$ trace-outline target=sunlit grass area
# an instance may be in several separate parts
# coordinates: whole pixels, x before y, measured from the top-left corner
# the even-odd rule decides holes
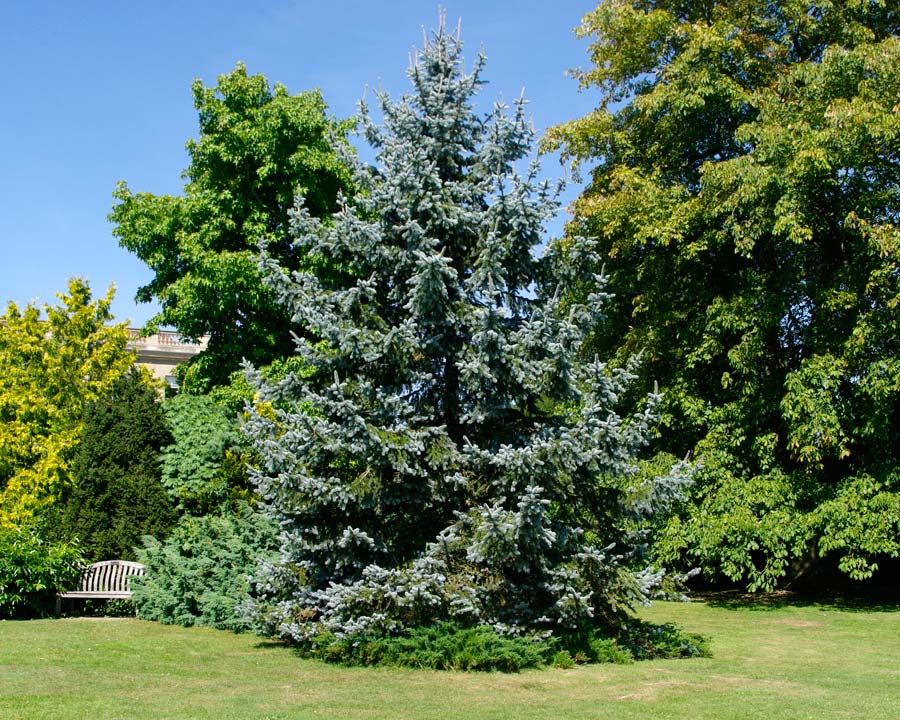
[[[738,606],[660,603],[642,613],[650,621],[676,623],[686,631],[703,633],[710,641],[713,657],[528,671],[517,674],[454,673],[395,669],[345,668],[298,658],[290,649],[249,635],[237,635],[201,628],[186,629],[130,619],[77,619],[0,622],[0,718],[61,718],[246,718],[250,719],[327,718],[510,718],[720,719],[739,718],[857,718],[869,720],[900,718],[900,609],[847,609],[832,605],[782,606]]]

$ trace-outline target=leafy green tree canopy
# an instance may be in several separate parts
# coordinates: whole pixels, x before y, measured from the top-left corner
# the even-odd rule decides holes
[[[88,281],[76,278],[69,281],[68,294],[59,294],[60,305],[40,308],[30,303],[23,310],[11,302],[0,320],[0,528],[15,528],[30,524],[35,517],[58,500],[59,494],[70,482],[70,463],[81,434],[84,404],[103,396],[134,362],[134,354],[127,347],[128,335],[124,324],[112,324],[110,309],[114,291],[111,286],[104,298],[92,300]]]
[[[245,452],[246,442],[239,429],[237,413],[231,413],[207,394],[202,396],[181,394],[163,403],[163,411],[174,441],[164,448],[161,456],[162,482],[181,511],[201,515],[222,510],[232,502],[240,500],[246,503],[251,494],[245,466],[249,460]]]
[[[110,217],[121,246],[136,254],[155,273],[152,280],[137,291],[138,302],[158,301],[162,309],[147,326],[172,326],[191,339],[209,336],[208,348],[190,364],[183,387],[202,392],[225,381],[244,358],[260,365],[291,351],[288,316],[263,285],[254,259],[259,241],[267,240],[271,254],[287,267],[297,269],[303,259],[287,240],[288,212],[299,189],[315,216],[332,212],[338,190],[347,187],[348,174],[329,142],[329,136],[343,137],[349,126],[331,119],[318,91],[291,95],[280,83],[271,87],[263,75],[250,75],[240,62],[230,74],[220,76],[212,89],[195,79],[193,86],[194,103],[199,115],[199,139],[187,141],[190,165],[184,172],[184,195],[175,196],[134,193],[122,182],[114,193],[116,202]]]
[[[281,557],[255,574],[255,601],[248,606],[250,618],[264,631],[303,644],[320,633],[392,633],[444,619],[464,625],[490,624],[511,633],[537,629],[552,632],[619,621],[627,604],[642,601],[660,577],[643,562],[641,536],[630,531],[673,497],[683,479],[675,477],[631,485],[631,456],[644,440],[654,401],[626,421],[614,409],[631,373],[597,362],[575,363],[586,332],[597,320],[604,295],[597,292],[562,313],[559,289],[579,279],[586,263],[533,256],[545,223],[559,208],[552,186],[537,181],[537,164],[515,169],[531,150],[533,132],[520,99],[511,111],[500,102],[482,118],[473,109],[484,57],[465,73],[459,39],[440,29],[419,53],[408,73],[413,89],[398,102],[379,94],[383,126],[376,126],[362,106],[365,135],[378,152],[378,169],[356,165],[355,182],[360,190],[326,225],[299,204],[291,219],[297,250],[340,273],[288,273],[273,255],[266,258],[267,279],[291,314],[315,336],[297,345],[309,371],[270,382],[257,373],[258,402],[245,427],[261,462],[253,474],[267,510],[282,528]]]
[[[590,40],[591,68],[576,72],[582,87],[600,89],[598,109],[549,133],[547,147],[560,148],[574,165],[590,164],[590,182],[576,204],[566,248],[577,251],[576,233],[595,235],[611,276],[609,321],[596,327],[593,349],[620,358],[644,351],[643,377],[663,386],[663,437],[656,446],[679,454],[694,452],[703,465],[692,506],[674,518],[657,542],[657,554],[765,589],[825,554],[854,579],[870,577],[882,557],[900,553],[900,183],[900,17],[896,3],[886,0],[749,0],[694,2],[675,0],[609,0],[584,17],[579,33]],[[589,284],[573,289],[573,299],[592,289]]]

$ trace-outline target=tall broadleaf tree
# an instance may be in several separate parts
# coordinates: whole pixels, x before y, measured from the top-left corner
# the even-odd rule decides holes
[[[134,353],[127,347],[128,335],[124,324],[114,324],[110,308],[115,290],[110,286],[105,297],[93,299],[88,281],[78,278],[69,281],[67,294],[59,294],[59,304],[40,307],[30,304],[22,308],[11,302],[0,320],[0,529],[19,528],[33,524],[43,512],[57,503],[61,492],[71,484],[71,463],[82,433],[84,405],[104,396],[134,362]]]
[[[661,451],[694,454],[702,465],[692,502],[668,524],[655,545],[660,559],[702,566],[709,574],[767,589],[812,567],[835,566],[856,580],[870,577],[884,558],[900,554],[900,263],[900,17],[895,3],[884,0],[791,0],[688,3],[677,0],[609,0],[584,17],[579,33],[589,38],[592,67],[577,73],[581,86],[601,91],[598,109],[550,132],[549,147],[561,147],[572,163],[590,165],[590,182],[576,204],[568,247],[577,252],[580,232],[596,236],[610,279],[609,321],[597,326],[590,345],[596,352],[621,359],[643,350],[643,382],[658,380],[663,390]],[[590,282],[571,295],[592,291]]]
[[[461,624],[486,623],[510,632],[539,628],[550,631],[618,621],[629,603],[641,602],[661,576],[643,564],[637,528],[677,493],[684,475],[635,481],[631,459],[644,440],[657,398],[626,420],[615,413],[616,399],[629,383],[631,370],[611,368],[598,360],[576,363],[587,330],[595,325],[604,296],[600,291],[562,312],[559,289],[580,280],[592,257],[587,239],[582,260],[532,254],[542,240],[542,224],[559,210],[552,185],[537,180],[537,164],[516,170],[531,149],[533,132],[520,99],[510,111],[502,102],[482,117],[473,108],[485,58],[465,72],[459,37],[440,28],[425,45],[408,71],[413,90],[396,102],[379,93],[382,126],[361,106],[364,135],[377,152],[377,169],[354,163],[356,194],[326,223],[314,218],[301,199],[291,219],[297,250],[340,273],[287,272],[272,254],[264,257],[265,277],[293,318],[315,337],[296,346],[310,372],[272,384],[255,375],[258,402],[245,428],[262,462],[254,478],[267,510],[282,527],[281,559],[261,566],[247,612],[262,631],[301,643],[320,633],[392,632],[446,618]]]
[[[191,165],[184,171],[184,195],[174,196],[131,191],[123,181],[114,191],[116,202],[110,217],[121,246],[136,254],[155,273],[152,280],[138,290],[137,301],[160,303],[161,311],[148,322],[148,329],[170,325],[192,340],[208,336],[208,347],[184,368],[183,390],[201,393],[225,383],[244,358],[260,366],[292,351],[289,319],[262,282],[254,259],[259,239],[268,240],[271,254],[287,267],[297,269],[303,260],[287,239],[288,214],[298,187],[307,199],[312,214],[333,212],[338,189],[347,189],[348,174],[328,140],[331,135],[343,137],[349,125],[329,117],[319,91],[290,94],[282,84],[271,86],[263,75],[249,75],[241,62],[231,73],[219,76],[217,86],[207,87],[198,79],[193,82],[194,104],[199,114],[199,138],[186,143]]]

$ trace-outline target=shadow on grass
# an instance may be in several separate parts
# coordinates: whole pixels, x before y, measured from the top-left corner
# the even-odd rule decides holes
[[[761,611],[782,609],[788,607],[819,607],[851,612],[900,612],[900,592],[895,588],[849,588],[838,590],[783,590],[767,593],[751,593],[736,589],[691,593],[691,599],[705,603],[712,607],[731,609],[744,609]]]
[[[292,651],[296,651],[296,648],[284,641],[271,639],[261,639],[253,645],[254,649],[263,650]]]

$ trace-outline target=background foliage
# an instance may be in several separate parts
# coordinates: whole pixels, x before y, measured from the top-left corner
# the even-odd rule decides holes
[[[795,0],[688,3],[672,0],[610,0],[585,16],[579,32],[590,40],[591,67],[576,73],[582,87],[600,89],[602,101],[593,113],[552,130],[546,145],[561,148],[574,165],[590,165],[590,182],[577,202],[565,248],[577,252],[580,234],[595,236],[610,276],[609,321],[597,326],[590,351],[623,359],[642,351],[644,386],[657,379],[665,392],[659,449],[696,456],[701,467],[693,499],[656,540],[660,561],[702,566],[712,578],[724,576],[764,590],[828,559],[855,580],[870,577],[883,557],[900,554],[900,443],[900,313],[900,111],[900,19],[893,2]],[[571,289],[573,301],[594,289],[590,282]]]
[[[231,499],[248,499],[251,493],[246,468],[248,457],[245,443],[238,426],[237,415],[208,395],[200,396],[181,394],[164,402],[163,412],[174,441],[163,449],[161,456],[162,481],[181,512],[198,515],[217,511]]]
[[[57,590],[64,589],[76,580],[83,558],[77,544],[65,542],[56,543],[48,542],[32,529],[2,529],[0,533],[0,619],[32,617],[45,615],[52,611]]]
[[[240,514],[228,513],[221,515],[183,516],[165,541],[145,536],[144,546],[138,553],[138,560],[147,566],[146,576],[135,582],[133,600],[141,618],[185,626],[202,625],[235,631],[246,631],[250,625],[237,613],[237,607],[246,597],[249,585],[248,578],[261,559],[274,557],[277,547],[277,528],[267,517],[245,506]]]
[[[116,380],[121,377],[134,361],[134,354],[126,348],[127,334],[124,324],[114,324],[109,310],[113,295],[112,286],[104,297],[93,301],[87,281],[77,278],[69,281],[68,294],[59,294],[60,305],[39,307],[29,305],[21,309],[11,302],[0,320],[0,529],[24,527],[58,500],[60,492],[70,485],[70,463],[81,434],[83,405],[105,395]]]
[[[268,240],[271,252],[287,267],[297,269],[303,259],[287,240],[288,212],[298,189],[308,200],[310,211],[317,215],[333,211],[338,188],[347,188],[348,173],[329,144],[329,136],[342,137],[348,126],[327,117],[325,104],[318,91],[291,95],[280,83],[270,87],[264,75],[248,75],[240,62],[231,73],[219,76],[217,86],[209,88],[196,79],[192,88],[199,119],[199,139],[187,141],[190,164],[183,174],[185,184],[183,196],[159,196],[144,192],[134,193],[122,182],[114,193],[116,203],[110,217],[121,246],[136,254],[155,273],[152,281],[138,290],[138,301],[156,300],[162,308],[147,326],[170,325],[191,339],[209,336],[208,348],[189,363],[181,387],[190,392],[203,392],[226,381],[244,358],[260,366],[291,352],[290,320],[261,280],[255,259],[259,240]]]
[[[258,499],[248,479],[248,467],[260,461],[252,454],[240,429],[240,414],[246,402],[252,401],[253,391],[242,373],[234,373],[227,384],[218,386],[205,396],[181,394],[164,402],[161,408],[175,440],[162,450],[162,481],[181,516],[168,538],[145,536],[137,557],[147,566],[147,575],[136,584],[134,601],[142,618],[186,626],[197,624],[238,631],[250,628],[237,609],[248,593],[248,578],[260,560],[273,558],[277,547],[277,526],[255,509]],[[278,359],[262,370],[267,376],[284,378],[288,368],[300,371],[297,361]]]

